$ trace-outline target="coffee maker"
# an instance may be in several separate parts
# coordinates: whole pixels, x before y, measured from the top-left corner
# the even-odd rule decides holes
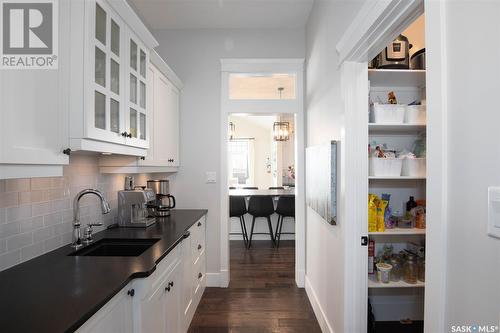
[[[175,199],[176,198],[169,193],[169,180],[147,180],[147,188],[152,189],[156,196],[156,199],[154,205],[155,216],[159,217],[170,216],[170,210],[174,208],[176,204]]]
[[[122,227],[147,227],[155,223],[156,221],[155,217],[151,215],[149,207],[156,202],[156,196],[152,189],[144,188],[136,188],[132,190],[122,190],[118,192],[118,224]]]

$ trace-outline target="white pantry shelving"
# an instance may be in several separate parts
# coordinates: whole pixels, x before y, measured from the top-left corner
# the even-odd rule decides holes
[[[425,82],[426,70],[412,70],[390,69],[369,69],[368,74],[370,82],[370,87],[416,87],[421,88],[425,86]]]
[[[381,235],[388,236],[392,235],[393,236],[400,235],[398,236],[405,235],[425,235],[426,233],[426,229],[410,228],[395,228],[393,229],[387,229],[383,232],[369,232],[368,234],[372,236]]]
[[[418,280],[416,284],[410,284],[402,280],[395,282],[391,281],[388,283],[383,283],[378,281],[376,277],[376,274],[370,274],[368,277],[368,288],[370,289],[381,288],[421,288],[425,287],[425,282],[419,281]]]
[[[378,133],[382,134],[407,133],[420,133],[426,131],[426,124],[389,124],[373,123],[369,123],[368,127],[371,134],[375,134]]]

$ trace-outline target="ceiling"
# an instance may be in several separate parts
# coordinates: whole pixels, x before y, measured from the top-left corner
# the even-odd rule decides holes
[[[292,28],[301,28],[305,27],[312,5],[314,0],[127,0],[151,29],[269,29]]]

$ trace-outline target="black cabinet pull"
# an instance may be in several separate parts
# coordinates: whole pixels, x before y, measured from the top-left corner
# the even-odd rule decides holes
[[[142,160],[145,160],[145,157],[143,156],[139,158]]]
[[[199,227],[203,224],[200,222],[198,222],[197,225]]]
[[[122,132],[121,135],[123,137],[127,137],[127,132]]]
[[[165,291],[168,292],[170,292],[171,289],[170,286],[166,286],[168,287],[165,287]]]
[[[135,295],[135,290],[133,289],[129,289],[131,290],[128,290],[127,294],[132,297]]]
[[[202,246],[200,243],[198,246],[198,250],[201,250]]]
[[[174,282],[172,280],[170,283],[169,281],[169,286],[172,287],[174,286]]]
[[[198,278],[201,279],[203,275],[202,275],[201,271],[198,275]]]
[[[126,136],[129,138],[132,138],[132,134],[130,133],[129,132]]]
[[[63,154],[70,156],[71,152],[71,149],[69,148],[67,148],[63,150]]]

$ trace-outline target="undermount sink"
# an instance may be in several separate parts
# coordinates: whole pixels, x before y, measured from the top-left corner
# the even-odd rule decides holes
[[[71,253],[70,256],[98,256],[121,257],[130,257],[139,256],[158,241],[160,239],[122,239],[104,238],[75,252]]]

